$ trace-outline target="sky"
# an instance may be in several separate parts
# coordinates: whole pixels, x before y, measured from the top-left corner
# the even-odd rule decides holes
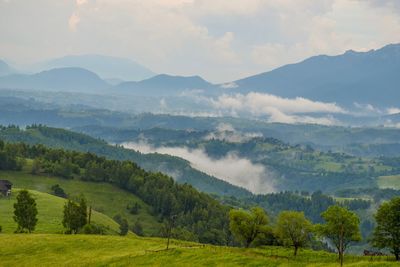
[[[147,67],[157,73],[165,73],[177,75],[199,75],[212,82],[226,82],[273,69],[285,64],[297,62],[310,56],[322,54],[335,55],[350,49],[362,51],[379,48],[387,44],[400,42],[400,0],[195,0],[0,0],[0,57],[15,66],[22,66],[66,55],[98,54],[129,58]]]

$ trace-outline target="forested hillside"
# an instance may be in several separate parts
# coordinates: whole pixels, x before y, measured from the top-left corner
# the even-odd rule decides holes
[[[188,161],[172,156],[157,154],[149,154],[145,155],[135,151],[125,149],[121,147],[109,145],[103,141],[86,135],[73,132],[66,130],[37,125],[32,125],[23,130],[16,126],[0,127],[0,138],[12,142],[24,142],[28,144],[44,144],[50,147],[89,152],[112,159],[119,160],[132,160],[146,170],[166,173],[172,176],[180,183],[188,183],[203,192],[227,195],[243,196],[251,194],[247,190],[237,187],[201,172],[191,167]]]
[[[191,186],[186,184],[180,185],[164,174],[147,172],[131,161],[124,161],[108,160],[95,154],[47,148],[42,145],[35,145],[31,146],[23,143],[13,144],[0,142],[0,148],[1,163],[0,170],[21,170],[27,159],[33,160],[31,172],[35,174],[46,174],[58,176],[67,179],[76,179],[85,181],[102,182],[113,184],[140,197],[144,202],[152,207],[152,212],[162,221],[168,222],[171,218],[175,218],[176,235],[181,238],[206,243],[221,244],[227,244],[231,241],[228,229],[228,208],[204,193],[200,193]]]

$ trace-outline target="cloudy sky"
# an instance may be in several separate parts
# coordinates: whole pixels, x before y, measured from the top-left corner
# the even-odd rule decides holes
[[[283,64],[295,62],[312,55],[321,54],[339,54],[349,49],[364,51],[400,41],[400,0],[394,0],[139,0],[0,0],[0,57],[15,65],[30,64],[37,61],[70,54],[102,54],[128,58],[136,61],[158,73],[164,73],[184,75],[200,75],[213,82],[223,82],[272,69]]]

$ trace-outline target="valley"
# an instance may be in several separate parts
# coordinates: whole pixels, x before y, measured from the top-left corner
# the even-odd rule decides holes
[[[395,0],[262,1],[258,0],[190,0],[120,1],[102,0],[30,1],[0,0],[0,267],[77,266],[263,266],[289,267],[400,266],[400,2]]]

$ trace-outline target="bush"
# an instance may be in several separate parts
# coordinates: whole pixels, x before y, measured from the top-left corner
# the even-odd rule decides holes
[[[2,231],[2,226],[0,226],[0,234]]]
[[[120,235],[123,236],[127,235],[128,231],[129,231],[129,227],[128,222],[125,218],[123,218],[120,224]]]
[[[94,224],[88,224],[84,225],[81,231],[81,233],[86,234],[103,235],[105,232],[105,230],[103,226]]]
[[[67,194],[65,192],[59,185],[60,184],[56,184],[51,187],[51,191],[52,190],[54,195],[59,197],[66,198],[67,198]]]
[[[135,215],[139,213],[139,211],[141,208],[141,206],[137,203],[133,203],[135,204],[129,205],[128,204],[127,208],[131,214]]]
[[[138,221],[137,220],[133,226],[132,225],[131,231],[135,233],[135,234],[139,236],[143,236],[144,235],[143,228],[140,222]]]

